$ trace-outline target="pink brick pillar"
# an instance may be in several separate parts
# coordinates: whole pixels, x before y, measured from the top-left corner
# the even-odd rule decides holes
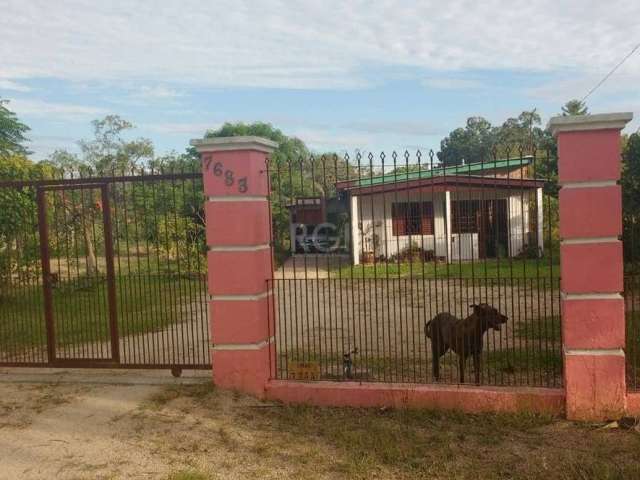
[[[626,394],[625,373],[625,331],[623,291],[623,261],[621,240],[622,223],[621,191],[617,182],[620,177],[620,131],[633,116],[629,113],[551,118],[550,127],[558,142],[560,192],[559,197],[561,252],[562,327],[567,418],[578,420],[601,420],[618,418],[624,414]]]
[[[273,329],[269,326],[267,281],[272,275],[272,262],[270,244],[269,181],[266,166],[267,155],[277,147],[275,142],[257,137],[229,137],[225,138],[207,138],[190,142],[201,155],[205,197],[206,235],[208,247],[208,283],[213,380],[216,385],[262,397],[275,358],[272,346]]]

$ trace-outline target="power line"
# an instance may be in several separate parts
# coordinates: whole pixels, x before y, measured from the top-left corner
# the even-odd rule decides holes
[[[580,101],[583,102],[594,92],[630,57],[640,48],[640,42],[617,64],[613,68],[613,69],[595,85]]]

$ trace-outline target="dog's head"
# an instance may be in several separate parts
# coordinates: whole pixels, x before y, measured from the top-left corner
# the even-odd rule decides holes
[[[482,324],[486,329],[491,328],[495,330],[500,330],[502,325],[508,321],[508,317],[499,312],[497,309],[490,305],[485,303],[470,305],[474,313],[479,318]]]

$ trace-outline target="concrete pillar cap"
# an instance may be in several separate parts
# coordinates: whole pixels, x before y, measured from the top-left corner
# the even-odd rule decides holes
[[[231,137],[217,137],[198,139],[192,139],[189,144],[195,147],[199,153],[208,152],[243,150],[250,150],[271,153],[278,147],[278,143],[274,141],[265,138],[254,136],[235,136]]]
[[[628,122],[632,120],[633,116],[633,112],[621,112],[617,113],[611,113],[574,116],[560,116],[552,117],[548,123],[548,127],[554,137],[561,132],[567,132],[591,130],[616,129],[620,130],[624,128]]]

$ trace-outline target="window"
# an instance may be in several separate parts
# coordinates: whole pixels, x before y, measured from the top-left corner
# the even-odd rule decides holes
[[[478,233],[479,229],[480,201],[476,200],[463,200],[459,201],[451,201],[452,217],[452,234],[473,233]]]
[[[434,235],[434,225],[433,206],[432,202],[409,202],[407,203],[392,203],[392,232],[394,236],[417,235]]]

